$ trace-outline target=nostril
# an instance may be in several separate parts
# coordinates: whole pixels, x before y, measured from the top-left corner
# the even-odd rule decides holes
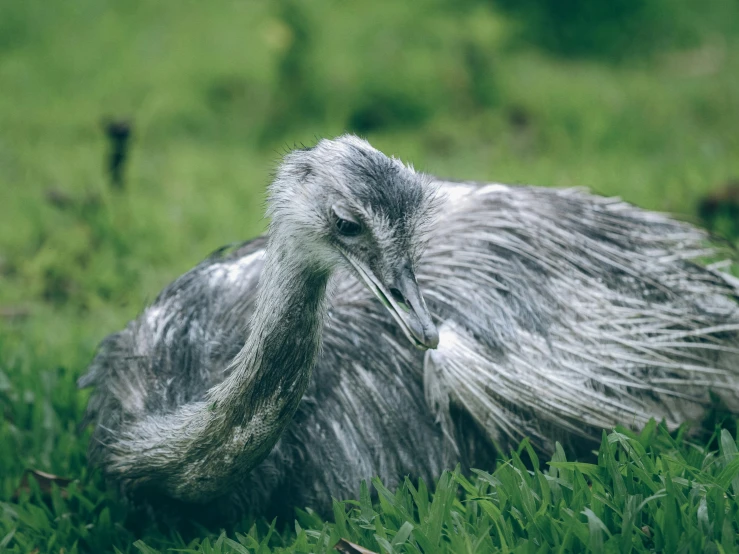
[[[396,288],[391,288],[389,292],[395,301],[399,303],[404,302],[405,302],[405,299],[401,292]]]
[[[400,291],[396,288],[391,288],[389,291],[393,299],[400,307],[406,311],[408,311],[412,308],[409,302],[405,298]]]

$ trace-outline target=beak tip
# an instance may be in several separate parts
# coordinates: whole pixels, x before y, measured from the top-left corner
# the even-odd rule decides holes
[[[431,329],[425,333],[425,339],[424,344],[430,349],[436,349],[439,344],[439,333],[435,326]]]

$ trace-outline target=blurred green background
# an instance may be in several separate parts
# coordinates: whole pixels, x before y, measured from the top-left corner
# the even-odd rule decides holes
[[[0,499],[8,499],[24,467],[35,467],[70,476],[83,475],[85,438],[74,433],[87,397],[73,387],[99,340],[135,316],[163,286],[223,244],[248,238],[264,230],[263,193],[281,153],[294,145],[350,131],[366,136],[375,146],[438,176],[554,186],[580,186],[705,224],[724,234],[739,233],[739,3],[735,0],[380,0],[352,2],[333,0],[213,1],[1,0],[0,5],[0,406],[1,410]],[[122,187],[112,187],[108,172],[109,141],[105,128],[112,121],[131,125],[131,141]]]

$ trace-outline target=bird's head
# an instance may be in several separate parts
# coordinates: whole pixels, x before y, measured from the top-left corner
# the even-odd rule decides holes
[[[416,267],[425,245],[425,237],[429,224],[434,218],[436,191],[429,179],[396,159],[388,157],[357,137],[346,135],[333,140],[322,140],[312,148],[296,150],[286,155],[270,188],[269,203],[272,220],[269,234],[298,246],[292,250],[294,256],[307,257],[304,261],[322,271],[330,271],[338,267],[347,267],[379,299],[396,321],[413,345],[425,349],[438,346],[438,334],[416,280]]]

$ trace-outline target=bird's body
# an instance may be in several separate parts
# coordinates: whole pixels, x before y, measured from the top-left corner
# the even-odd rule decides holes
[[[439,348],[412,288],[388,288],[398,304],[420,314],[421,325],[402,323],[402,312],[352,264],[329,271],[315,269],[276,285],[288,261],[275,244],[284,229],[271,227],[270,236],[220,251],[174,282],[126,329],[106,339],[81,385],[95,385],[87,416],[97,424],[90,459],[128,491],[161,494],[230,514],[248,510],[265,514],[306,506],[327,512],[332,498],[355,496],[361,480],[377,475],[393,486],[408,475],[429,480],[459,462],[466,466],[490,466],[498,446],[507,447],[528,435],[541,450],[552,450],[555,441],[598,441],[601,429],[621,424],[638,428],[653,417],[673,425],[701,417],[713,392],[733,411],[739,413],[739,288],[732,278],[690,261],[707,254],[706,234],[689,225],[612,200],[578,191],[439,181],[425,178],[412,185],[413,192],[399,199],[388,193],[362,202],[397,202],[404,210],[361,217],[364,224],[389,260],[401,260],[422,237],[409,222],[415,209],[434,221],[426,249],[390,266],[413,266],[434,323],[440,330]],[[366,156],[361,164],[389,164],[400,177],[366,169],[350,174],[377,187],[405,187],[391,181],[416,175],[355,138],[319,143],[317,155],[341,165],[343,154]],[[375,267],[371,247],[350,246],[348,258],[366,256],[368,267]],[[310,179],[318,170],[292,161],[288,168]],[[257,386],[239,375],[257,375],[269,373]],[[297,217],[277,208],[272,221]],[[408,339],[433,347],[426,352],[413,346]],[[274,312],[280,325],[261,324]],[[281,353],[269,366],[270,348]],[[261,401],[254,389],[280,406]],[[268,303],[266,288],[278,289]],[[285,242],[302,240],[290,232]]]

